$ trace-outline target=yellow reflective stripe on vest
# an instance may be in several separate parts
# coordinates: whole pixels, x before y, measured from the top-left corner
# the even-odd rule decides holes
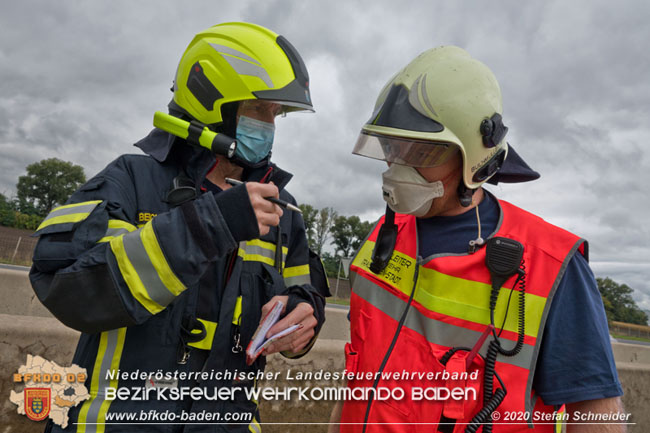
[[[561,433],[565,430],[563,428],[565,424],[566,416],[566,405],[562,405],[559,409],[557,409],[555,416],[555,433]]]
[[[90,399],[85,401],[79,413],[78,420],[77,433],[103,433],[105,428],[104,424],[106,414],[112,401],[105,399],[105,389],[108,387],[117,388],[118,380],[116,376],[112,379],[107,378],[107,373],[110,369],[116,372],[119,368],[126,332],[126,328],[119,328],[119,329],[103,332],[100,337],[100,341],[91,379],[90,390]]]
[[[275,257],[276,245],[272,243],[259,240],[259,239],[240,242],[238,254],[245,261],[256,261],[265,263],[271,266],[276,266]],[[288,248],[283,246],[282,249],[282,263],[283,267],[286,259]]]
[[[490,324],[489,304],[491,285],[447,275],[421,266],[414,300],[427,309],[449,316],[486,325]],[[415,267],[415,259],[396,251],[386,269],[376,277],[391,285],[408,296],[410,295]],[[516,333],[518,332],[518,309],[520,292],[503,286],[500,292],[495,311],[495,324],[500,327],[508,305],[508,299],[511,293],[510,308],[503,329]],[[545,305],[547,299],[526,292],[525,334],[529,336],[537,337]],[[353,263],[371,273],[368,268],[375,243],[366,241]]]
[[[310,269],[308,264],[305,265],[289,267],[283,269],[283,276],[285,284],[288,287],[295,285],[311,284]]]
[[[433,319],[422,313],[416,306],[412,305],[404,323],[404,327],[408,328],[419,334],[429,342],[446,347],[473,347],[483,333],[463,327]],[[399,322],[405,306],[407,302],[360,275],[356,275],[353,285],[353,293],[384,313],[394,321]],[[511,358],[498,354],[497,361],[527,369],[530,369],[535,347],[530,345],[524,344],[519,354]],[[479,353],[485,357],[489,345],[484,343]]]
[[[97,200],[93,201],[90,201],[66,205],[58,207],[52,210],[39,226],[36,231],[40,230],[51,225],[80,222],[87,218],[97,205],[101,203],[101,200]]]
[[[128,233],[137,230],[137,227],[127,222],[120,220],[114,220],[112,219],[108,221],[108,227],[104,237],[99,240],[98,243],[107,242],[116,237],[120,235]]]
[[[205,350],[210,350],[212,346],[214,337],[217,328],[217,324],[218,323],[198,318],[199,321],[205,326],[206,334],[205,338],[199,341],[195,342],[189,342],[188,345],[197,348]],[[192,330],[191,333],[200,333],[200,330]]]
[[[111,249],[117,260],[119,269],[133,296],[152,314],[158,313],[186,288],[173,272],[169,266],[159,245],[150,221],[142,229],[114,238],[110,242]]]
[[[371,262],[372,253],[375,243],[370,241],[366,241],[354,259],[353,264],[369,272],[375,277],[396,288],[409,296],[412,288],[414,273],[416,264],[416,260],[395,250],[385,270],[378,275],[373,273],[368,269]]]
[[[485,325],[490,324],[489,305],[491,290],[491,285],[446,275],[431,269],[421,268],[415,300],[427,308],[443,314]],[[511,294],[509,313],[502,328],[513,333],[518,333],[519,303],[520,292],[503,286],[500,291],[494,314],[496,326],[501,327],[508,305],[508,299]],[[525,335],[537,337],[545,305],[546,299],[537,295],[525,293]]]

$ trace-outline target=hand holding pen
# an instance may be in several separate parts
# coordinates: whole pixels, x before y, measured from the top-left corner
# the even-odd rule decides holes
[[[248,182],[243,185],[243,189],[246,193],[254,214],[257,225],[259,236],[264,236],[269,233],[271,227],[275,227],[279,226],[280,220],[283,214],[283,209],[265,198],[271,196],[278,197],[279,192],[277,187],[272,183],[265,184],[254,182]]]
[[[263,197],[267,200],[283,208],[300,213],[302,213],[300,208],[290,203],[278,198],[274,197]],[[243,184],[245,182],[235,179],[229,178],[225,178],[225,180],[229,185],[235,186]]]

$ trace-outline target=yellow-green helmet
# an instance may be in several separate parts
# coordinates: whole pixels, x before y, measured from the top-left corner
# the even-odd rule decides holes
[[[196,35],[182,56],[176,74],[173,88],[174,96],[170,108],[183,112],[206,126],[223,122],[221,107],[225,104],[232,102],[259,99],[278,103],[284,106],[284,111],[313,110],[309,89],[309,79],[306,67],[296,49],[283,37],[259,25],[239,22],[217,24],[201,32]]]
[[[442,164],[459,149],[463,160],[463,180],[467,188],[476,189],[498,171],[507,154],[508,146],[504,138],[508,128],[502,122],[502,100],[499,85],[493,73],[481,62],[473,58],[463,49],[452,46],[444,46],[425,51],[394,76],[387,84],[379,95],[371,118],[363,127],[353,153],[374,158],[416,167],[429,167]]]

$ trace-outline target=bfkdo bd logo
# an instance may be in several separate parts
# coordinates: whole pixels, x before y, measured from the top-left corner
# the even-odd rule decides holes
[[[28,418],[34,421],[40,421],[45,419],[49,415],[51,407],[51,389],[47,388],[24,388],[24,395],[25,413]]]

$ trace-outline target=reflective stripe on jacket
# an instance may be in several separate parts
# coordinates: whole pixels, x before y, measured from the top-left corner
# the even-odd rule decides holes
[[[439,431],[462,432],[475,414],[483,407],[483,359],[477,356],[468,369],[465,364],[466,351],[458,352],[447,361],[440,361],[452,346],[472,348],[490,323],[489,301],[491,290],[491,278],[485,263],[485,247],[473,254],[437,255],[418,261],[416,218],[408,215],[396,215],[398,234],[395,250],[388,266],[378,276],[368,269],[381,220],[360,249],[351,266],[352,296],[350,309],[351,341],[346,347],[346,371],[357,374],[347,385],[353,389],[371,388],[390,345],[392,349],[376,387],[399,393],[393,398],[375,398],[370,409],[366,431],[423,432],[438,431],[435,426],[442,421],[457,424]],[[571,257],[577,250],[586,255],[586,243],[582,239],[504,201],[500,201],[501,219],[494,235],[510,238],[523,243],[526,278],[525,338],[522,350],[514,357],[497,356],[496,370],[505,384],[508,394],[496,411],[500,413],[552,413],[556,408],[544,405],[534,394],[532,382],[543,329],[555,290]],[[513,348],[517,339],[519,290],[512,290],[516,277],[512,276],[502,287],[495,310],[494,320],[497,331],[504,323],[500,338],[505,349]],[[361,432],[369,401],[352,398],[344,403],[341,424],[341,432]],[[502,423],[494,423],[493,432],[527,431],[527,425]],[[414,286],[416,276],[415,293],[398,338],[392,341]],[[537,423],[534,431],[554,432],[554,425]],[[463,390],[464,395],[445,399],[445,390]],[[488,336],[479,353],[484,356],[492,336]],[[476,370],[476,381],[468,374]],[[527,418],[513,421],[526,424]],[[504,321],[510,296],[510,309]],[[403,390],[405,398],[398,398]],[[495,389],[500,386],[495,378]]]
[[[68,204],[53,210],[36,232],[39,237],[29,278],[39,299],[62,323],[83,332],[72,362],[87,370],[90,399],[70,409],[69,427],[65,431],[108,433],[156,430],[161,426],[132,426],[112,417],[114,424],[103,425],[112,414],[124,414],[136,422],[146,422],[139,414],[173,412],[239,413],[250,416],[231,429],[248,432],[259,430],[257,403],[246,399],[243,389],[255,386],[255,380],[189,378],[189,373],[235,371],[246,373],[264,370],[265,359],[261,357],[251,366],[246,365],[244,352],[233,351],[237,346],[246,347],[260,321],[261,307],[272,297],[283,292],[288,285],[310,285],[309,253],[302,218],[296,212],[285,212],[280,220],[281,234],[275,226],[267,236],[245,241],[235,240],[218,204],[219,197],[234,192],[235,188],[215,195],[210,192],[200,193],[199,186],[216,159],[208,151],[179,141],[163,161],[144,155],[125,155],[118,158],[73,194]],[[153,398],[144,401],[107,399],[106,388],[155,388],[200,387],[207,390],[238,385],[242,390],[236,398],[223,401],[196,399],[168,400]],[[293,197],[283,188],[292,176],[273,165],[248,174],[247,180],[260,181],[263,176],[277,184],[282,199],[294,203]],[[181,205],[170,203],[167,195],[180,174],[190,180],[197,197]],[[155,129],[143,142],[145,148],[158,149],[172,138],[166,133]],[[215,431],[216,426],[196,424],[183,427],[185,432]],[[149,373],[161,373],[161,380],[142,378]],[[51,431],[62,431],[57,425]]]

